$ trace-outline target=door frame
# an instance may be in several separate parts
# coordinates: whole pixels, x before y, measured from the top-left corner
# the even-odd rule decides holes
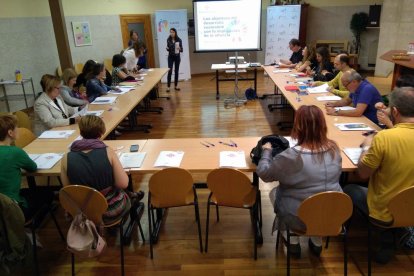
[[[151,14],[134,14],[132,15],[120,15],[120,20],[122,36],[123,44],[124,49],[128,47],[129,35],[129,31],[128,24],[139,23],[144,24],[144,31],[145,41],[147,49],[147,58],[148,66],[153,68],[155,67],[154,50],[154,46],[152,34]]]

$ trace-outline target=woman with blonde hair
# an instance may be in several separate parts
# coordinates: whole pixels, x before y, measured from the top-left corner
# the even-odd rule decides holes
[[[303,57],[302,61],[298,63],[295,67],[296,71],[299,72],[308,72],[312,70],[316,65],[316,50],[314,45],[309,44],[303,48],[302,53]]]
[[[63,85],[62,85],[60,90],[60,94],[66,104],[73,107],[82,106],[88,104],[88,101],[84,98],[75,90],[74,86],[76,82],[77,76],[77,75],[74,69],[70,68],[66,68],[63,72],[62,77]]]
[[[263,145],[263,154],[256,171],[260,178],[266,182],[279,181],[279,185],[271,191],[270,195],[276,216],[274,224],[274,230],[278,229],[286,241],[286,235],[285,226],[287,225],[290,229],[298,231],[305,231],[305,224],[298,218],[297,213],[300,204],[307,198],[317,193],[328,191],[342,191],[339,183],[339,179],[342,169],[341,165],[342,161],[340,151],[337,145],[334,141],[327,138],[327,128],[325,118],[321,109],[313,105],[308,106],[304,105],[297,110],[291,135],[291,137],[298,142],[294,147],[287,149],[272,159],[272,148],[270,143]],[[322,249],[322,242],[321,237],[311,237],[308,242],[312,253],[319,256]],[[301,254],[301,250],[298,237],[292,237],[289,247],[292,256],[299,258]]]

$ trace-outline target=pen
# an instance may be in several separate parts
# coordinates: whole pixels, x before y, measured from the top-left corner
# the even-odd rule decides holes
[[[226,145],[232,147],[234,146],[231,144],[226,143],[221,141],[218,142],[221,144]]]
[[[216,146],[212,143],[207,141],[203,141],[206,143],[211,146]]]
[[[230,140],[231,143],[236,147],[237,147],[237,145],[234,141]]]
[[[199,143],[208,148],[209,148],[209,146],[201,142]]]

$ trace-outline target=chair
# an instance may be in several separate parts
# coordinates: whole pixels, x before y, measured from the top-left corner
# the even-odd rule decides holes
[[[109,227],[119,225],[120,240],[121,260],[121,275],[125,275],[124,268],[124,252],[123,248],[124,242],[123,225],[127,218],[127,215],[119,219],[111,224],[104,224],[102,219],[102,215],[106,212],[108,205],[106,200],[104,196],[98,191],[92,188],[82,185],[70,185],[61,189],[59,195],[59,199],[62,206],[73,218],[78,214],[78,208],[75,207],[72,202],[79,206],[83,206],[90,192],[94,193],[89,197],[89,202],[82,211],[88,219],[94,222],[96,226]],[[71,253],[72,265],[72,275],[75,275],[75,257],[73,253]],[[70,199],[65,196],[61,196],[64,191]]]
[[[156,222],[154,218],[154,210],[156,210],[158,215],[162,209],[176,207],[194,205],[195,213],[198,229],[200,252],[203,252],[202,243],[200,220],[198,204],[198,200],[192,176],[187,170],[179,168],[166,168],[156,173],[150,178],[149,183],[148,206],[148,212],[150,240],[150,252],[151,260],[153,257],[153,244],[157,238],[157,234],[152,231],[157,232],[162,222],[162,217],[158,217]]]
[[[243,173],[237,170],[228,168],[219,168],[210,172],[207,177],[207,185],[211,192],[208,198],[207,207],[206,233],[205,248],[205,252],[207,252],[208,248],[209,221],[210,207],[212,205],[216,205],[216,209],[217,221],[219,221],[219,217],[218,206],[221,206],[237,208],[249,209],[252,222],[254,236],[256,234],[258,225],[258,198],[260,194],[256,186],[252,186],[250,179]],[[257,244],[256,237],[254,237],[254,259],[257,260]]]
[[[14,142],[17,147],[22,148],[26,147],[29,144],[37,138],[29,129],[21,127],[18,128],[18,133],[19,133],[18,137]]]
[[[302,202],[298,210],[298,216],[302,222],[306,225],[306,231],[299,231],[292,229],[289,229],[286,224],[287,236],[287,275],[290,275],[290,252],[289,247],[291,235],[310,236],[315,236],[328,237],[325,248],[328,248],[329,236],[334,236],[343,235],[344,245],[344,275],[347,275],[347,251],[346,240],[347,230],[343,224],[351,217],[353,209],[352,199],[344,193],[340,192],[329,191],[325,192],[322,192],[309,197]],[[278,231],[276,242],[276,250],[278,247],[280,237],[281,239],[280,231]]]
[[[30,118],[28,114],[22,111],[17,111],[13,114],[17,117],[17,123],[18,127],[23,128],[27,128],[25,129],[31,130],[32,128],[32,124]]]
[[[78,74],[82,73],[82,71],[84,66],[85,65],[81,63],[77,63],[77,65],[76,63],[74,67],[76,74],[80,75]]]
[[[113,67],[112,64],[112,60],[110,59],[104,59],[104,66],[112,76],[112,71]]]
[[[414,209],[414,186],[405,189],[399,192],[390,200],[388,204],[388,208],[393,218],[393,221],[391,225],[387,226],[377,224],[372,221],[370,221],[368,228],[368,275],[371,275],[372,249],[371,251],[371,239],[372,235],[371,223],[378,227],[386,229],[406,227],[410,226],[414,226],[414,215],[413,217]]]
[[[62,77],[63,74],[61,66],[59,65],[57,68],[56,73],[58,77]]]

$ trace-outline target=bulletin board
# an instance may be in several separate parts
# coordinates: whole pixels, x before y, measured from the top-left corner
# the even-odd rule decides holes
[[[72,22],[72,26],[75,44],[76,47],[93,45],[92,44],[91,33],[89,22]]]

